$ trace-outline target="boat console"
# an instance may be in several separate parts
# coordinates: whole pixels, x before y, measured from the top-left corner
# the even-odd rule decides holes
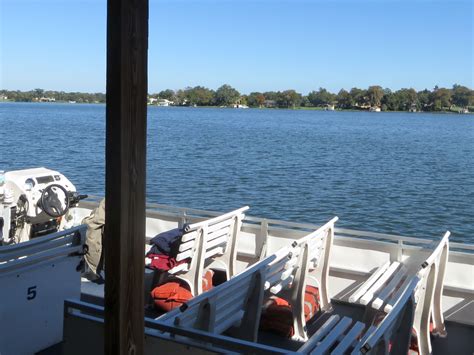
[[[44,168],[37,168],[6,172],[0,171],[0,245],[15,244],[72,227],[74,225],[73,216],[69,209],[76,207],[79,201],[87,196],[78,194],[75,187],[68,178],[59,172]]]

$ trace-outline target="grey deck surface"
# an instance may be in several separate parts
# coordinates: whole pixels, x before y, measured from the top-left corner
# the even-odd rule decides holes
[[[448,354],[463,355],[474,355],[474,327],[453,322],[447,320],[446,324],[448,335],[446,338],[432,337],[433,351],[433,355],[444,355]],[[301,342],[295,341],[267,332],[259,332],[259,339],[260,343],[280,347],[291,351],[295,351],[302,346]],[[364,307],[348,304],[345,302],[333,301],[334,312],[342,316],[348,316],[354,319],[362,320],[364,312]],[[81,294],[81,300],[99,305],[103,305],[103,285],[94,285],[87,289],[87,293]],[[38,353],[40,355],[68,355],[63,354],[61,344],[57,344]],[[309,322],[308,327],[309,334],[314,333],[319,326],[330,315],[326,315],[313,322]],[[146,309],[146,316],[155,318],[160,314],[152,309]]]

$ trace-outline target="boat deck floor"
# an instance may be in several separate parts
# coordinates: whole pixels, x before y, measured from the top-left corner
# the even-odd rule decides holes
[[[448,335],[446,338],[436,337],[432,337],[433,355],[450,354],[470,355],[474,354],[474,326],[463,324],[453,321],[446,320],[446,324]],[[302,345],[301,342],[291,340],[269,332],[260,332],[259,337],[259,341],[264,344],[275,346],[295,351]],[[81,300],[103,306],[104,284],[100,285],[83,280],[82,289]],[[350,304],[344,301],[333,300],[334,312],[342,316],[347,316],[359,320],[363,319],[364,311],[364,307]],[[319,326],[326,318],[321,317],[316,321],[308,323],[308,330],[309,334],[314,333]],[[162,314],[152,307],[148,307],[145,311],[146,317],[155,318]],[[150,304],[149,296],[145,294],[145,304]]]
[[[446,321],[448,336],[444,338],[436,337],[432,337],[433,353],[435,355],[455,354],[460,355],[470,355],[474,354],[474,327],[450,321]],[[288,339],[272,333],[263,331],[259,333],[259,342],[263,344],[274,346],[286,349],[290,351],[295,351],[302,346],[301,342]],[[349,316],[358,319],[362,319],[364,311],[361,307],[347,304],[346,302],[334,301],[333,304],[334,308],[334,312],[342,316]],[[65,355],[62,350],[62,344],[57,344],[38,353],[40,355]],[[101,305],[103,305],[103,298],[101,297],[88,294],[82,294],[81,300]],[[324,317],[320,317],[317,321],[308,324],[308,330],[311,335],[318,327],[320,322],[324,322]],[[158,317],[160,313],[150,308],[146,312],[146,316],[151,317]]]

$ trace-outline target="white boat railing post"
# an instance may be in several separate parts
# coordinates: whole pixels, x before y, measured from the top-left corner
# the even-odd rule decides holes
[[[268,221],[267,219],[263,219],[261,220],[260,229],[260,237],[261,238],[257,239],[261,241],[261,246],[257,251],[257,255],[259,255],[259,260],[263,260],[266,257],[268,245],[268,235],[269,237]]]

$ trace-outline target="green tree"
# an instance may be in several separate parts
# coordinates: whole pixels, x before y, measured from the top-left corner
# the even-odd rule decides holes
[[[429,90],[425,89],[421,91],[420,90],[417,94],[418,108],[420,110],[426,111],[430,110],[431,97],[431,93]]]
[[[350,90],[350,94],[355,106],[360,106],[367,105],[368,101],[366,96],[367,96],[366,90],[364,90],[357,88],[353,88]]]
[[[34,94],[36,98],[40,98],[44,96],[44,90],[39,88],[35,89],[34,90]]]
[[[170,89],[166,89],[158,93],[158,97],[162,99],[171,100],[169,101],[174,101],[175,96],[175,92],[174,91]]]
[[[213,103],[214,93],[213,91],[207,88],[201,86],[197,86],[193,88],[187,88],[185,91],[185,95],[187,103],[191,105],[205,106],[209,106]]]
[[[377,107],[381,106],[381,101],[384,95],[384,92],[381,86],[370,86],[367,91],[367,96],[369,104],[373,107]]]
[[[175,105],[184,105],[189,104],[187,101],[186,95],[186,91],[181,89],[180,89],[176,91],[175,96],[175,102],[174,100]]]
[[[270,100],[277,101],[279,96],[279,93],[272,91],[268,92],[266,92],[263,94],[265,98],[265,100]]]
[[[240,93],[235,89],[229,85],[225,84],[218,88],[215,93],[214,98],[215,103],[220,106],[228,106],[236,103],[237,101],[240,97]]]
[[[469,89],[466,87],[458,85],[454,85],[453,87],[452,94],[452,103],[457,106],[462,107],[466,107],[474,104],[474,91]]]
[[[253,92],[249,94],[247,98],[247,102],[250,107],[263,107],[265,101],[265,97],[262,93],[258,92]]]
[[[300,104],[302,97],[302,95],[298,93],[294,90],[285,90],[287,91],[279,92],[278,94],[277,101],[276,99],[278,107],[290,108],[290,107],[294,108]]]
[[[335,99],[335,95],[329,92],[325,89],[320,87],[318,91],[313,91],[308,94],[308,99],[312,105],[316,107],[331,104],[333,103]]]
[[[353,104],[354,104],[352,98],[352,97],[349,92],[343,89],[341,89],[337,95],[336,97],[337,105],[340,108],[344,109],[348,109],[352,108]]]
[[[301,99],[300,106],[303,107],[311,107],[311,104],[308,98],[308,97],[303,95]]]
[[[394,110],[403,111],[407,111],[411,108],[413,107],[417,107],[417,92],[413,89],[402,88],[394,93],[394,97],[396,104],[396,106],[392,109]]]
[[[432,94],[431,99],[433,110],[437,111],[441,111],[450,107],[451,107],[451,100],[452,94],[451,90],[445,88],[441,88],[435,87],[435,89]]]

